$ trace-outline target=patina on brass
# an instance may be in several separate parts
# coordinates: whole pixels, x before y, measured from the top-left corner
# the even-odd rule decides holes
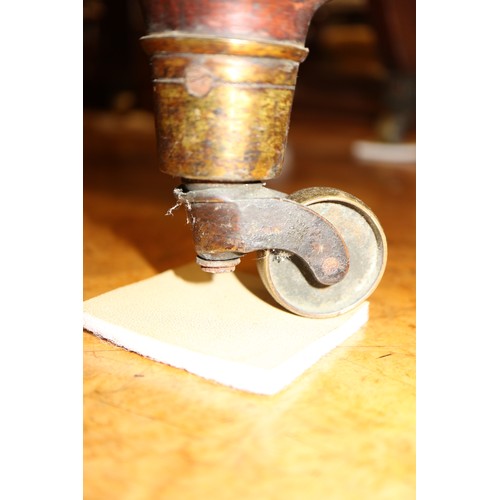
[[[299,62],[305,58],[307,50],[295,44],[174,34],[150,35],[142,38],[143,47],[151,55],[152,75],[156,106],[156,126],[161,170],[173,176],[197,180],[236,182],[261,181],[276,177],[281,171],[285,152],[291,109]]]

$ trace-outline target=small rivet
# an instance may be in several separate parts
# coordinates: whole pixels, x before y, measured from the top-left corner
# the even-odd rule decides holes
[[[185,71],[185,85],[189,94],[198,97],[203,97],[209,93],[213,86],[214,78],[209,69],[201,65],[197,64],[188,66]]]

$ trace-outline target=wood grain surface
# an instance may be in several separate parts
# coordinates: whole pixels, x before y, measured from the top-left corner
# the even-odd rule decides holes
[[[363,329],[321,360],[281,394],[269,397],[240,392],[125,351],[84,331],[84,496],[86,500],[206,499],[278,499],[405,500],[415,498],[415,168],[359,165],[352,160],[348,150],[353,139],[370,138],[371,130],[364,122],[347,124],[324,117],[296,116],[292,121],[289,164],[283,176],[267,186],[288,192],[311,186],[330,186],[350,192],[364,201],[377,213],[388,238],[389,256],[385,276],[371,299],[371,319]],[[89,298],[194,260],[194,252],[190,232],[182,209],[170,217],[164,214],[175,204],[171,191],[179,182],[156,170],[154,128],[150,114],[134,112],[125,115],[85,114],[84,227],[84,299]],[[256,273],[254,255],[244,258],[240,270]]]

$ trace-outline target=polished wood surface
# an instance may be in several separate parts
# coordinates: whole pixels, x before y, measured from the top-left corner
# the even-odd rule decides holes
[[[148,33],[164,33],[170,31],[189,33],[200,35],[213,35],[234,38],[258,38],[303,43],[306,35],[309,23],[315,11],[326,0],[276,0],[272,2],[259,0],[242,0],[230,2],[223,0],[192,0],[188,2],[180,2],[176,0],[141,0],[145,14]]]
[[[148,360],[84,332],[84,495],[87,500],[192,499],[280,499],[403,500],[415,498],[415,168],[359,165],[350,157],[351,140],[372,137],[371,127],[366,122],[338,120],[324,116],[294,114],[289,141],[292,153],[284,175],[267,186],[288,192],[311,186],[330,186],[350,192],[367,203],[378,216],[388,236],[389,256],[385,276],[371,299],[371,319],[364,328],[316,364],[279,395],[268,397],[244,393],[204,380],[186,372]],[[150,113],[131,112],[124,115],[88,113],[85,117],[84,224],[84,299],[192,261],[195,253],[183,210],[179,210],[171,217],[164,215],[175,203],[171,192],[179,181],[157,171],[153,122]],[[240,270],[256,274],[254,256],[244,258]]]

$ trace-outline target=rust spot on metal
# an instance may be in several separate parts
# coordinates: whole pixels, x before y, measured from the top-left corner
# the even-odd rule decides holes
[[[209,260],[202,258],[198,256],[196,261],[200,266],[201,270],[208,273],[217,274],[223,273],[234,272],[236,267],[240,262],[240,258],[236,258],[224,260]]]
[[[317,242],[314,242],[311,244],[313,252],[316,254],[322,254],[324,250],[324,246],[321,244]]]
[[[213,75],[209,69],[201,65],[189,65],[185,71],[185,87],[189,94],[196,97],[202,97],[208,94],[212,88],[214,83]]]
[[[325,273],[329,275],[330,274],[334,272],[339,266],[339,260],[334,257],[329,257],[324,260],[324,261],[322,265],[322,268]]]

